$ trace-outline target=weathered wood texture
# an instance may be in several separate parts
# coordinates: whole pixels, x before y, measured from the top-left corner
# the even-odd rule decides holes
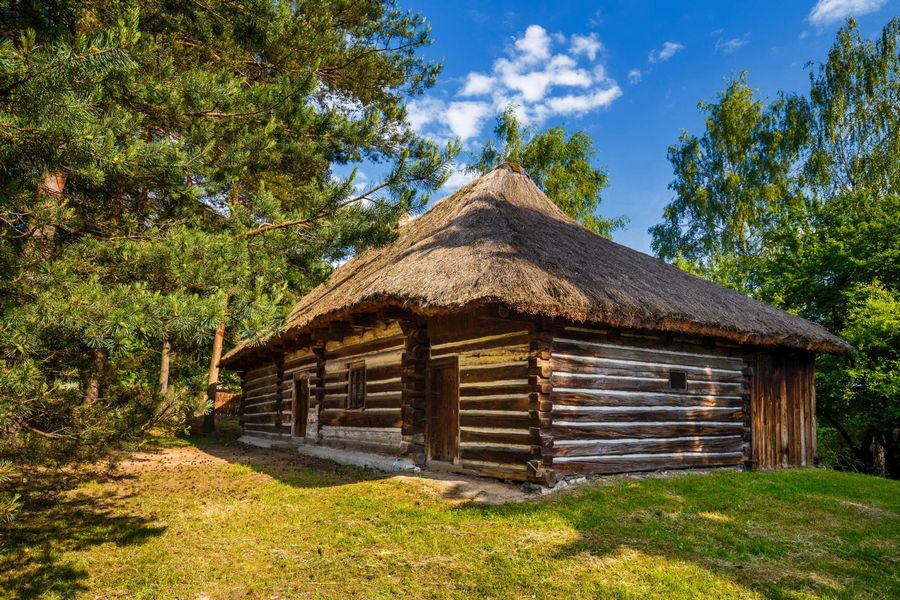
[[[281,394],[279,377],[280,372],[278,367],[274,361],[247,371],[244,377],[244,399],[241,410],[240,421],[246,434],[264,437],[278,437],[283,434],[290,434],[290,423],[286,420],[286,428],[280,424]]]
[[[395,455],[401,453],[402,431],[402,382],[401,377],[402,357],[406,338],[397,320],[378,320],[366,328],[327,342],[324,349],[323,378],[318,384],[323,406],[318,414],[319,443],[335,447]],[[362,408],[348,409],[348,377],[350,364],[365,363],[365,398]],[[373,439],[371,430],[378,430],[377,439]]]
[[[402,418],[401,437],[401,453],[422,466],[426,461],[425,438],[426,434],[427,412],[426,390],[427,384],[427,366],[429,350],[429,342],[427,326],[424,322],[416,320],[405,320],[400,322],[400,326],[405,335],[404,350],[401,359],[399,374],[401,378],[401,414]]]
[[[745,458],[744,437],[746,384],[743,372],[743,351],[737,347],[694,343],[690,340],[643,333],[561,326],[555,330],[552,342],[550,389],[551,417],[541,419],[541,432],[551,439],[549,446],[543,445],[544,467],[559,474],[627,472],[705,466],[731,466],[740,464]],[[674,389],[670,377],[673,372],[686,374],[687,389]]]
[[[532,457],[530,402],[529,368],[528,364],[530,336],[528,322],[487,316],[480,313],[461,316],[428,319],[428,331],[430,342],[430,358],[434,361],[457,357],[459,387],[458,470],[506,479],[521,480],[533,479],[527,471],[527,463]]]
[[[792,353],[760,352],[750,358],[752,381],[751,387],[752,462],[755,469],[772,469],[791,466],[811,465],[817,460],[815,405],[815,373],[814,356],[804,353]]]

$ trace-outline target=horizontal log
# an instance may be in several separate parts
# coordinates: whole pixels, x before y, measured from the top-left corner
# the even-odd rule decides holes
[[[402,405],[402,400],[401,395],[399,393],[388,396],[380,397],[375,397],[367,396],[364,401],[364,405],[365,409],[396,408],[399,410]]]
[[[251,404],[268,400],[274,401],[281,397],[280,394],[280,390],[274,390],[260,395],[249,393],[245,394],[245,403]]]
[[[630,376],[652,378],[668,379],[670,372],[680,370],[686,372],[688,379],[692,381],[698,381],[742,384],[744,380],[743,374],[735,370],[707,369],[702,367],[676,366],[669,364],[654,364],[624,361],[620,362],[616,359],[607,359],[581,360],[564,356],[553,356],[553,376],[558,377],[565,377],[569,374],[591,374],[605,376]]]
[[[742,453],[732,454],[712,455],[708,454],[696,455],[630,455],[599,458],[591,461],[561,462],[562,459],[554,459],[553,468],[560,474],[606,474],[700,467],[735,466],[743,461]]]
[[[465,460],[460,463],[460,471],[473,474],[506,480],[523,481],[528,479],[528,473],[524,463],[520,469],[519,465],[498,463],[483,463],[476,461]]]
[[[246,373],[246,378],[248,381],[250,380],[275,374],[277,370],[276,366],[273,364],[267,364],[269,365],[248,370]]]
[[[278,400],[274,398],[250,405],[250,403],[245,403],[242,409],[242,414],[251,414],[261,412],[273,412]]]
[[[371,340],[361,343],[327,350],[326,355],[326,361],[371,353],[382,350],[386,350],[396,348],[398,351],[402,349],[405,342],[405,337],[401,334],[396,334],[388,337]]]
[[[720,409],[712,408],[672,407],[663,408],[627,407],[563,410],[557,407],[553,411],[553,417],[555,421],[586,422],[602,422],[606,423],[619,422],[694,421],[729,421],[742,422],[744,410],[729,408]]]
[[[460,427],[482,427],[505,428],[521,428],[526,431],[531,423],[531,418],[529,414],[509,413],[505,414],[501,413],[481,414],[468,411],[461,411],[459,417]]]
[[[241,420],[245,423],[261,424],[270,423],[274,424],[276,421],[277,413],[272,412],[268,413],[246,414],[241,415]]]
[[[569,339],[587,342],[606,343],[640,348],[655,349],[662,349],[686,353],[712,355],[727,358],[743,358],[743,349],[737,345],[719,340],[715,340],[713,346],[706,340],[701,342],[692,336],[657,332],[626,330],[616,331],[609,329],[605,331],[566,327],[554,330],[555,339]]]
[[[529,368],[526,362],[520,362],[519,364],[509,365],[493,366],[478,368],[465,368],[460,370],[460,385],[468,384],[498,381],[521,380],[526,382],[529,374]]]
[[[598,344],[562,339],[557,339],[554,343],[554,359],[560,354],[591,358],[612,359],[658,364],[678,365],[740,371],[743,363],[740,358],[730,358],[705,354],[694,354],[677,352],[665,349],[649,348],[641,348],[608,344]]]
[[[549,453],[555,457],[572,456],[598,456],[632,454],[688,452],[698,452],[705,453],[738,452],[742,450],[743,441],[739,435],[730,436],[702,436],[662,439],[590,441],[573,445],[558,443],[548,449]]]
[[[738,408],[743,406],[743,400],[738,397],[698,396],[675,394],[658,394],[637,392],[626,394],[620,394],[600,392],[591,393],[573,392],[565,392],[554,390],[550,396],[554,405],[569,406],[681,406],[700,407],[729,407]]]
[[[464,446],[460,448],[460,458],[463,460],[471,460],[510,464],[520,464],[524,465],[531,457],[530,448],[518,448],[491,446]]]
[[[460,410],[499,410],[520,411],[525,412],[531,409],[531,402],[528,395],[521,395],[516,397],[505,399],[462,398],[460,398]]]
[[[400,409],[382,412],[368,412],[364,410],[353,410],[325,409],[320,414],[320,426],[328,425],[333,426],[378,427],[401,427],[402,423],[401,413]]]
[[[689,380],[685,390],[673,390],[668,379],[650,378],[639,378],[631,376],[607,376],[573,377],[562,375],[555,373],[551,380],[554,388],[571,388],[584,389],[634,391],[664,393],[674,393],[688,395],[740,395],[744,389],[741,383],[696,382]]]
[[[269,391],[275,389],[280,386],[281,382],[273,375],[273,376],[252,381],[248,381],[244,386],[245,392],[249,394],[257,394],[261,392]]]
[[[486,338],[482,340],[476,340],[469,342],[437,347],[432,345],[431,352],[431,356],[444,356],[482,350],[493,350],[512,346],[527,345],[529,341],[529,333],[523,332],[496,338]]]
[[[734,435],[742,431],[742,424],[738,422],[732,423],[712,423],[708,422],[682,423],[671,422],[667,423],[624,423],[616,425],[611,425],[600,422],[596,424],[574,426],[570,425],[561,425],[557,423],[551,425],[548,432],[557,440],[568,439],[592,439],[660,438],[665,437]]]
[[[248,424],[243,428],[246,433],[250,433],[255,431],[259,431],[273,433],[290,433],[290,424],[284,424],[280,426],[277,426],[273,424]]]
[[[473,429],[468,429],[463,426],[460,430],[460,442],[477,442],[491,444],[530,445],[533,439],[532,435],[526,431],[497,431]]]
[[[315,369],[317,362],[317,357],[310,353],[309,355],[299,358],[291,360],[286,360],[283,366],[284,371],[292,371],[306,369]]]
[[[366,393],[369,394],[389,392],[396,392],[399,394],[402,388],[402,384],[399,380],[390,382],[372,382],[367,380],[366,385]]]
[[[380,366],[367,367],[367,371],[366,375],[368,380],[376,381],[401,377],[403,372],[403,367],[399,361],[395,364]]]
[[[460,386],[459,391],[460,397],[472,397],[485,396],[506,395],[521,394],[526,396],[534,388],[524,381],[521,383],[515,383],[508,385],[493,385],[489,386],[483,385],[472,385]]]

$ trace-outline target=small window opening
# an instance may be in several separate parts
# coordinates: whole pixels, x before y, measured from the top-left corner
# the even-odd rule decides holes
[[[364,407],[365,401],[366,379],[366,370],[365,363],[356,363],[349,366],[349,372],[348,409],[359,409]]]
[[[686,373],[682,371],[671,371],[669,377],[670,389],[677,390],[687,390],[687,380]]]

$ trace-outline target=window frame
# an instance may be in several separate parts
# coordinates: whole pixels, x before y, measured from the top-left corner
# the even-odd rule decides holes
[[[686,371],[670,370],[669,375],[669,389],[672,391],[688,391],[688,380]],[[683,378],[683,386],[676,387],[675,382],[676,378]]]
[[[348,387],[347,392],[346,410],[364,410],[366,397],[366,365],[365,361],[356,361],[348,363],[347,367],[348,371],[347,380]],[[356,372],[361,378],[361,390],[355,390],[354,385],[354,375]],[[360,396],[357,398],[355,391],[359,392]]]

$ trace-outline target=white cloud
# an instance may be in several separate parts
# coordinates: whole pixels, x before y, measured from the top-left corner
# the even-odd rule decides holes
[[[627,79],[630,84],[634,85],[640,82],[642,78],[642,73],[639,69],[635,68],[630,70],[627,74]]]
[[[586,55],[591,61],[595,60],[597,54],[604,49],[595,32],[587,35],[580,35],[576,34],[572,36],[570,49],[573,55]]]
[[[607,107],[623,93],[617,84],[608,88],[598,90],[588,94],[572,95],[550,98],[546,104],[547,108],[556,113],[565,115],[572,114],[583,114],[592,110],[603,108]]]
[[[651,50],[648,55],[649,62],[654,63],[666,61],[673,57],[675,54],[684,49],[684,45],[678,42],[666,41],[659,50]]]
[[[420,131],[425,127],[440,117],[440,113],[444,108],[444,103],[438,99],[427,96],[410,102],[407,106],[407,111],[409,123],[413,130]]]
[[[442,100],[431,97],[420,98],[410,103],[408,109],[411,124],[417,132],[442,141],[457,136],[464,141],[479,136],[488,118],[513,105],[519,119],[526,124],[538,123],[554,115],[582,114],[608,106],[623,93],[616,81],[608,76],[605,66],[600,60],[604,47],[595,33],[567,36],[560,33],[550,34],[540,25],[530,25],[520,37],[512,39],[503,56],[495,60],[489,71],[468,73],[455,95],[457,100]]]
[[[480,73],[473,72],[468,74],[465,84],[459,95],[466,96],[488,94],[493,88],[494,82],[493,78]]]
[[[458,189],[473,180],[477,175],[474,173],[466,171],[459,164],[453,164],[452,171],[448,179],[442,187],[441,192],[450,193]]]
[[[720,38],[716,41],[715,48],[715,52],[720,52],[723,54],[727,55],[732,53],[741,47],[749,43],[749,32],[738,38],[725,39]]]
[[[880,10],[886,4],[887,0],[819,0],[812,9],[808,17],[809,21],[815,25],[820,26],[828,25],[842,20],[849,16],[866,14]]]
[[[492,111],[491,105],[485,102],[476,102],[465,101],[451,103],[447,106],[444,116],[451,132],[463,140],[466,140],[478,134],[484,121]]]
[[[526,62],[531,63],[549,58],[551,40],[545,29],[538,25],[531,25],[525,30],[525,35],[514,42],[515,46],[521,53],[521,59]]]

